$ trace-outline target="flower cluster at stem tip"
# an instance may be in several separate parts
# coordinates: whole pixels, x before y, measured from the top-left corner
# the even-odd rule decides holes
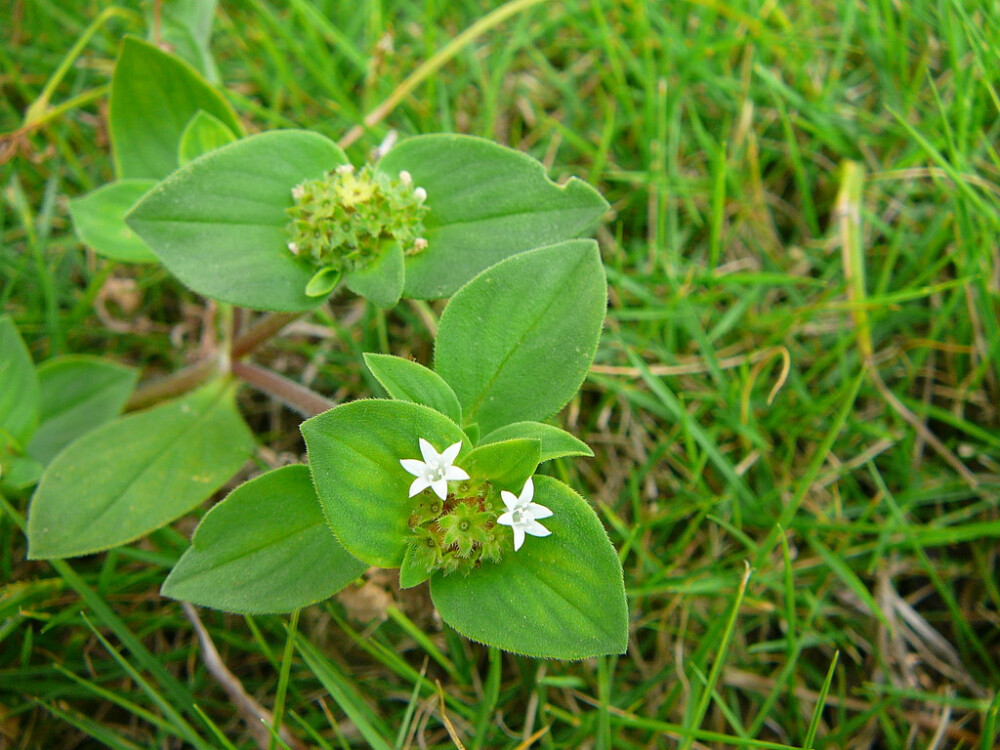
[[[427,247],[423,218],[428,211],[426,190],[414,186],[412,176],[403,170],[396,178],[366,165],[356,172],[352,165],[346,163],[318,179],[307,180],[292,188],[293,205],[286,210],[290,218],[286,228],[290,238],[287,247],[292,254],[319,269],[346,273],[364,268],[380,256],[389,243],[396,243],[408,254],[419,253]]]
[[[531,477],[527,480],[518,496],[504,489],[498,495],[490,482],[471,478],[467,472],[453,464],[461,448],[461,441],[449,446],[439,453],[427,440],[419,438],[419,447],[423,459],[401,459],[400,463],[406,471],[416,477],[410,485],[409,498],[419,496],[408,522],[413,533],[410,543],[415,562],[428,573],[440,571],[446,574],[459,571],[467,574],[485,560],[499,562],[506,544],[498,526],[508,526],[512,528],[514,551],[520,550],[527,534],[542,538],[552,533],[538,521],[553,515],[552,510],[533,502],[534,486]],[[506,511],[500,513],[501,502]],[[426,493],[427,489],[433,490],[433,495]]]

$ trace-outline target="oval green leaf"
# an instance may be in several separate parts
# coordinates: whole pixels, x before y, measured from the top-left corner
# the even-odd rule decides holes
[[[186,125],[198,111],[202,110],[216,117],[233,133],[242,134],[242,128],[236,115],[228,103],[191,65],[145,41],[129,36],[124,39],[112,79],[109,120],[114,157],[119,177],[161,179],[179,166],[179,145]]]
[[[339,270],[329,267],[317,271],[307,284],[305,292],[307,296],[315,298],[324,298],[330,295],[334,290],[340,281],[342,274]]]
[[[348,552],[368,564],[386,567],[400,567],[411,531],[408,522],[415,501],[407,496],[414,477],[401,466],[401,459],[420,459],[419,437],[425,439],[439,451],[465,438],[458,426],[435,410],[414,403],[378,399],[358,401],[339,406],[304,422],[300,427],[306,443],[315,485],[330,526]]]
[[[438,411],[457,423],[461,423],[461,409],[456,395],[449,385],[435,372],[414,361],[391,355],[372,353],[365,353],[363,357],[368,368],[393,399],[422,404]]]
[[[29,559],[68,557],[92,553],[134,540],[179,517],[212,495],[244,464],[254,447],[253,437],[235,408],[234,386],[221,381],[208,385],[183,399],[116,420],[84,435],[66,448],[48,466],[31,501],[28,519]]]
[[[404,286],[404,252],[398,244],[393,243],[368,267],[351,272],[345,276],[345,283],[350,290],[384,309],[389,309],[395,306],[401,297]]]
[[[16,495],[36,484],[44,468],[41,463],[29,457],[14,455],[8,453],[0,446],[0,490]]]
[[[406,296],[416,298],[437,298],[450,296],[477,273],[515,253],[576,237],[593,229],[609,206],[594,188],[574,177],[561,187],[548,179],[543,165],[530,156],[484,139],[463,135],[439,134],[409,138],[393,148],[378,164],[380,170],[395,175],[404,170],[411,174],[415,184],[425,189],[430,210],[424,222],[427,230],[428,249],[407,259]]]
[[[347,160],[342,151],[328,138],[305,131],[271,131],[240,140],[211,152],[185,165],[157,186],[126,216],[126,221],[140,235],[168,269],[192,290],[221,301],[260,310],[301,311],[317,306],[323,299],[310,297],[305,291],[316,270],[297,258],[287,249],[286,208],[292,205],[291,189],[305,179],[317,178]]]
[[[35,367],[31,356],[12,319],[3,315],[0,319],[0,382],[0,429],[23,446],[35,430],[39,419],[39,387]]]
[[[476,448],[467,455],[462,462],[462,467],[470,476],[488,480],[501,489],[519,494],[528,478],[533,475],[539,463],[541,445],[539,439],[519,438],[494,443]]]
[[[402,589],[412,588],[424,582],[430,578],[430,574],[427,570],[426,566],[420,564],[414,554],[414,547],[408,546],[400,566],[399,575],[399,584]]]
[[[247,614],[287,612],[328,598],[359,576],[368,566],[349,555],[337,541],[326,522],[307,467],[302,464],[273,470],[240,486],[207,513],[194,533],[192,544],[171,572],[162,588],[162,595],[225,611]]]
[[[237,139],[231,130],[218,118],[200,109],[188,123],[182,135],[179,148],[179,163],[184,164],[204,154],[233,142]]]
[[[629,616],[620,561],[598,517],[584,499],[556,479],[536,475],[534,501],[554,512],[541,522],[552,534],[546,537],[528,537],[518,552],[509,551],[499,564],[485,563],[467,576],[435,574],[431,579],[431,596],[443,620],[468,638],[515,653],[544,658],[579,659],[600,655],[625,653],[627,645]]]
[[[67,445],[86,433],[110,421],[119,415],[135,385],[138,375],[137,370],[95,357],[82,355],[73,355],[49,360],[38,367],[40,394],[40,422],[27,447],[28,454],[45,465]]]
[[[559,410],[577,392],[594,357],[606,309],[606,282],[597,245],[593,240],[574,240],[516,255],[488,269],[464,286],[451,300],[441,317],[435,351],[435,368],[459,396],[465,422],[477,422],[483,435],[513,422],[544,419]]]
[[[156,184],[156,180],[138,179],[124,179],[103,186],[82,197],[69,201],[69,209],[76,233],[80,240],[101,256],[122,262],[143,263],[154,263],[158,260],[145,243],[125,222],[124,217],[129,210]]]
[[[567,432],[555,426],[537,422],[525,421],[507,425],[494,431],[482,438],[480,442],[484,445],[517,438],[533,438],[539,440],[541,445],[540,462],[562,457],[575,456],[581,456],[592,457],[594,454],[586,444]]]

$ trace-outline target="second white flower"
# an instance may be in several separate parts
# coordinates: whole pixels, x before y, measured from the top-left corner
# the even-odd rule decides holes
[[[519,550],[525,540],[525,533],[538,537],[548,536],[552,533],[538,522],[538,520],[552,516],[553,512],[549,508],[532,502],[534,489],[531,477],[526,482],[519,496],[505,490],[501,492],[501,497],[508,511],[499,516],[496,523],[511,526],[514,536],[514,547],[515,551]]]

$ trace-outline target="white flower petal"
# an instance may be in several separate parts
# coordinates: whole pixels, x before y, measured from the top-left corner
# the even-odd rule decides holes
[[[409,490],[409,497],[413,497],[431,485],[424,476],[418,476],[411,484]]]
[[[428,483],[441,500],[446,500],[448,492],[447,484],[447,480],[443,478],[429,483]]]
[[[445,471],[444,476],[446,480],[451,481],[467,480],[471,478],[463,469],[453,466],[449,466]]]
[[[514,551],[518,551],[523,544],[525,537],[525,532],[523,528],[519,525],[513,525],[514,543]]]
[[[532,502],[534,491],[533,480],[529,476],[520,494],[519,500],[523,506],[526,506]]]
[[[404,469],[409,473],[419,477],[425,473],[426,469],[426,464],[420,460],[414,459],[401,459],[400,462]]]
[[[508,510],[508,511],[512,512],[518,508],[519,504],[519,499],[512,493],[503,489],[501,492],[501,498]]]
[[[462,445],[461,441],[459,441],[446,448],[440,455],[440,462],[449,466],[453,464],[460,450]]]
[[[535,520],[529,520],[522,524],[523,531],[537,537],[544,537],[550,535],[551,531],[547,529]]]
[[[439,455],[432,445],[423,438],[419,438],[419,445],[422,456],[424,460],[427,464],[433,464],[438,460]]]
[[[513,516],[512,512],[505,512],[498,517],[497,522],[498,524],[512,526],[514,525]]]
[[[553,515],[553,511],[546,507],[532,502],[525,510],[533,519],[541,519],[550,517]]]

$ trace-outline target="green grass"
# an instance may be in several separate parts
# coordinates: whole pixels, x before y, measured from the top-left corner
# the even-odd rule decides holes
[[[424,594],[396,591],[392,575],[368,584],[388,591],[397,607],[384,620],[362,621],[339,599],[304,610],[290,632],[288,617],[245,618],[200,612],[225,665],[263,706],[283,712],[287,729],[309,747],[454,747],[447,724],[469,748],[555,748],[765,747],[994,748],[1000,741],[1000,589],[997,584],[1000,477],[1000,295],[1000,10],[995,3],[966,0],[831,2],[584,0],[529,5],[464,44],[451,42],[499,5],[469,0],[425,3],[249,0],[225,5],[216,15],[213,48],[222,79],[250,131],[298,125],[339,139],[442,49],[451,56],[348,150],[361,159],[387,135],[457,130],[494,138],[543,159],[556,179],[578,174],[599,186],[614,208],[600,235],[611,291],[607,328],[592,375],[563,420],[595,449],[595,460],[561,462],[555,470],[592,500],[622,556],[632,616],[630,650],[622,657],[571,663],[536,661],[493,652],[440,629]],[[192,518],[127,548],[64,563],[25,562],[24,498],[7,498],[0,527],[0,747],[256,747],[230,700],[206,667],[192,627],[177,603],[158,598],[158,585],[187,544]],[[98,27],[53,93],[52,104],[84,98],[20,140],[17,155],[0,168],[0,304],[19,324],[37,360],[65,352],[99,352],[159,374],[177,368],[197,349],[199,300],[155,269],[115,267],[86,253],[72,233],[65,201],[111,179],[103,93],[122,33],[146,33],[137,2]],[[387,350],[429,361],[428,309],[403,305],[388,315],[338,300],[326,336],[289,335],[274,341],[260,356],[342,399],[369,394],[358,352]],[[106,4],[95,1],[14,0],[0,8],[0,133],[15,130],[69,50]],[[294,416],[247,392],[243,403],[268,451],[301,453]],[[107,285],[110,278],[137,290],[138,307],[126,313]],[[99,299],[119,326],[111,331],[94,311]]]

